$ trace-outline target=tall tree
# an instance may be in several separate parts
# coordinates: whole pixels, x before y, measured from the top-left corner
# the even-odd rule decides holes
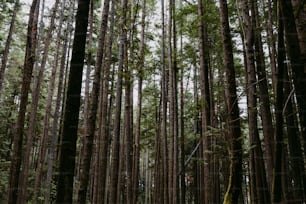
[[[284,123],[286,127],[287,137],[288,141],[289,161],[291,162],[292,182],[288,182],[292,184],[292,189],[291,194],[293,198],[297,201],[305,201],[305,189],[304,187],[306,183],[305,181],[304,164],[304,159],[302,149],[301,139],[299,130],[298,123],[297,115],[291,113],[297,112],[295,111],[296,104],[293,96],[292,95],[292,83],[289,79],[288,70],[288,66],[285,64],[283,72],[284,72],[282,81],[283,81],[284,90],[284,94],[283,98],[286,99],[283,106]],[[291,179],[290,176],[287,177]]]
[[[280,0],[279,4],[281,9],[281,15],[284,20],[284,25],[286,42],[286,47],[291,66],[293,82],[295,90],[299,116],[300,123],[304,146],[305,147],[306,143],[306,100],[305,102],[306,94],[306,73],[304,69],[304,65],[300,46],[298,36],[296,24],[291,1]],[[304,155],[306,155],[306,147],[304,149]]]
[[[306,105],[305,101],[306,93],[306,86],[305,57],[305,46],[305,39],[302,28],[298,28],[296,23],[293,9],[291,1],[280,1],[281,16],[283,17],[284,28],[285,32],[285,40],[287,54],[290,61],[293,82],[297,105],[298,114],[299,118],[299,122],[301,133],[303,139],[304,153],[304,157],[306,154]],[[299,180],[299,185],[305,185],[305,167],[301,168],[296,168],[295,170],[300,169],[302,175],[302,179]],[[295,142],[296,144],[299,142],[297,137],[291,137],[291,142]],[[300,195],[301,199],[305,199],[306,191],[304,186],[304,190],[303,195]],[[302,16],[305,13],[303,9],[300,11]],[[303,20],[298,18],[297,20],[298,25],[300,20],[303,21]],[[304,6],[305,3],[299,4]],[[299,157],[301,156],[295,155]],[[292,162],[295,163],[295,161]]]
[[[138,78],[138,89],[137,96],[138,94],[137,104],[138,102],[137,108],[136,123],[134,144],[133,163],[133,192],[134,190],[133,197],[133,203],[137,203],[137,198],[139,174],[139,169],[140,149],[140,145],[141,127],[142,105],[142,100],[143,78],[144,73],[145,51],[145,39],[146,17],[146,4],[147,4],[146,0],[143,0],[142,6],[141,25],[141,37],[140,41],[139,60],[137,64]]]
[[[132,204],[135,191],[133,191],[133,110],[133,71],[130,65],[134,63],[134,42],[130,45],[127,41],[127,49],[125,49],[124,58],[124,83],[125,87],[124,110],[124,140],[125,162],[125,173],[126,197],[127,203]],[[136,18],[138,14],[139,3],[135,3],[134,1],[128,1],[128,14],[126,22],[130,21],[130,25],[126,24],[126,27],[130,30],[129,35],[128,41],[133,42],[134,38]],[[130,54],[128,50],[129,50],[130,48]]]
[[[43,172],[43,168],[45,165],[45,160],[48,149],[49,140],[48,139],[50,123],[50,120],[52,108],[52,97],[53,99],[55,85],[56,75],[58,64],[60,52],[55,53],[55,60],[53,66],[52,64],[52,69],[49,83],[49,87],[50,87],[47,99],[46,109],[44,117],[44,122],[42,134],[40,140],[41,141],[39,153],[34,185],[34,192],[33,203],[37,203],[41,185]],[[60,38],[62,33],[63,15],[60,15],[60,18],[59,29],[57,33],[56,43],[56,47],[59,52],[61,44]],[[64,1],[64,2],[61,9],[61,14],[63,14],[65,6],[65,0]],[[54,27],[54,23],[51,23],[52,25]],[[53,36],[49,36],[50,38]]]
[[[50,199],[50,195],[52,184],[53,169],[53,165],[55,161],[56,153],[56,149],[58,142],[59,136],[58,138],[58,133],[60,121],[60,111],[62,100],[64,81],[65,72],[67,72],[66,61],[68,49],[71,39],[69,36],[71,36],[71,30],[69,31],[66,27],[65,33],[64,35],[66,40],[64,42],[62,46],[62,50],[60,62],[58,81],[56,98],[54,110],[53,115],[53,119],[51,127],[51,132],[50,143],[47,162],[47,169],[45,187],[46,188],[45,195],[45,204],[48,204]],[[72,15],[71,11],[69,16],[68,21],[69,22],[67,27],[71,28]],[[73,10],[74,6],[72,4],[69,11]]]
[[[87,31],[90,1],[86,0],[78,0],[78,7],[76,16],[75,31],[70,65],[68,86],[66,96],[63,126],[63,134],[61,140],[60,149],[59,174],[58,178],[56,202],[59,203],[72,203],[73,189],[73,182],[75,166],[76,146],[78,125],[80,104],[80,99],[83,69],[85,53],[85,47]]]
[[[30,157],[34,138],[35,134],[35,129],[38,109],[39,97],[41,90],[42,82],[44,74],[50,48],[51,41],[54,28],[56,15],[58,8],[59,0],[57,0],[54,5],[53,10],[51,15],[50,24],[46,37],[45,42],[44,52],[39,69],[37,78],[34,82],[33,86],[32,97],[31,110],[29,118],[29,126],[27,132],[27,136],[25,149],[22,163],[22,167],[20,182],[21,186],[28,186],[28,178],[30,161]],[[42,168],[39,166],[45,164],[41,160],[45,158],[45,146],[46,136],[41,137],[41,150],[40,159],[38,164],[38,168]],[[18,200],[19,203],[23,203],[26,199],[26,194],[27,188],[22,188],[19,195]],[[47,125],[44,126],[44,131],[46,131]]]
[[[13,41],[13,34],[15,29],[16,19],[17,13],[20,7],[20,3],[19,0],[17,0],[15,3],[13,13],[10,24],[10,26],[4,49],[2,58],[1,62],[0,73],[0,96],[1,98],[1,93],[4,80],[5,72],[7,65],[8,58],[10,50],[12,39]]]
[[[84,143],[85,146],[84,151],[84,155],[82,159],[82,163],[79,194],[78,201],[80,203],[86,203],[86,197],[87,189],[89,178],[90,165],[91,161],[94,137],[96,126],[96,121],[98,105],[98,100],[100,92],[100,84],[101,78],[102,66],[104,51],[105,38],[106,34],[108,18],[110,0],[103,1],[104,2],[100,32],[98,49],[95,70],[93,85],[90,103],[90,110],[86,126],[88,129],[86,133]]]
[[[166,44],[165,40],[166,36],[165,17],[165,4],[164,0],[161,0],[161,19],[162,23],[161,50],[161,68],[162,73],[161,86],[161,109],[162,107],[161,114],[161,140],[162,146],[161,144],[162,154],[162,166],[161,181],[162,185],[161,188],[163,193],[162,198],[162,202],[164,203],[168,203],[169,194],[168,193],[168,160],[167,137],[168,139],[167,130],[167,112],[168,106],[167,102],[168,98],[167,86],[168,82],[168,78],[166,64]]]
[[[177,175],[177,168],[178,162],[177,164],[178,152],[178,133],[177,102],[177,75],[176,52],[176,36],[175,13],[175,9],[176,5],[174,0],[169,0],[169,6],[168,10],[169,14],[168,19],[168,56],[169,78],[169,140],[170,138],[169,145],[169,178],[168,182],[169,182],[168,186],[169,194],[169,203],[177,203],[178,196],[177,192],[178,188]]]
[[[184,96],[185,98],[184,79],[184,73],[185,69],[184,69],[183,65],[181,65],[180,70],[180,114],[179,118],[180,130],[180,163],[179,161],[180,167],[180,177],[179,181],[180,185],[179,184],[180,194],[180,203],[183,203],[182,204],[186,202],[186,184],[185,179],[186,175],[185,160],[185,101]],[[183,23],[182,21],[179,26],[180,30],[180,49],[179,53],[182,57],[183,55],[183,37],[182,33]],[[182,7],[182,1],[180,1],[180,7]]]
[[[117,81],[116,92],[116,103],[115,101],[116,106],[114,122],[113,144],[112,145],[112,155],[111,178],[110,202],[117,203],[119,202],[118,198],[120,194],[120,191],[118,191],[118,186],[122,184],[120,184],[120,176],[119,178],[121,168],[119,168],[120,158],[119,154],[120,150],[120,137],[121,113],[122,91],[122,81],[124,66],[125,55],[124,54],[127,47],[126,25],[127,15],[127,0],[123,0],[121,7],[122,14],[120,18],[120,22],[121,28],[120,32],[119,53],[118,77]]]
[[[304,71],[306,72],[306,31],[305,25],[306,21],[306,16],[305,1],[301,0],[291,0],[295,16],[296,26],[297,24],[297,30],[299,42],[300,47],[302,56],[302,60],[304,64]]]
[[[210,124],[210,110],[209,112],[210,107],[209,78],[208,79],[209,74],[208,61],[207,56],[208,56],[207,52],[208,48],[207,43],[205,43],[206,35],[206,31],[204,23],[204,9],[202,0],[198,0],[198,9],[199,21],[198,25],[199,29],[199,39],[200,61],[200,72],[201,104],[201,115],[202,141],[202,146],[201,159],[203,159],[201,166],[201,171],[199,172],[201,181],[201,200],[205,201],[206,204],[211,202],[210,196],[211,196],[210,188],[211,190],[211,185],[209,167],[210,163],[208,154],[209,150],[209,144],[208,132]]]
[[[241,132],[238,103],[236,89],[235,74],[232,42],[229,24],[228,15],[227,0],[220,0],[220,6],[221,26],[223,46],[224,59],[225,71],[225,78],[226,82],[225,91],[226,100],[227,114],[228,131],[227,136],[229,143],[230,160],[231,160],[230,168],[230,172],[227,190],[225,194],[223,203],[226,204],[238,203],[239,196],[241,192],[242,172],[242,151]]]
[[[262,122],[264,140],[265,150],[264,154],[266,158],[266,165],[267,179],[272,178],[273,160],[273,144],[272,146],[274,128],[273,127],[271,110],[270,106],[271,102],[270,97],[268,83],[268,79],[265,66],[265,55],[263,50],[262,35],[262,30],[260,24],[260,19],[257,2],[252,2],[252,19],[254,23],[254,45],[256,69],[256,73],[258,77],[257,82],[258,80],[258,85],[260,105],[260,114]],[[271,62],[271,66],[272,70],[275,69],[273,62]],[[272,56],[272,61],[274,60]],[[270,49],[274,49],[273,47]]]
[[[252,1],[249,8],[249,2],[246,0],[241,2],[242,4],[243,16],[244,24],[243,30],[245,42],[245,55],[247,75],[247,92],[248,114],[248,118],[250,149],[250,165],[251,192],[252,190],[251,197],[252,202],[257,203],[269,203],[270,201],[269,193],[267,184],[262,151],[261,144],[259,136],[258,128],[257,115],[258,114],[257,107],[257,85],[256,71],[255,60],[255,52],[254,47],[259,49],[259,42],[255,42],[256,38],[255,33],[256,24],[254,3]],[[258,71],[263,73],[262,66],[262,61],[259,60],[257,55],[257,64]],[[250,17],[249,13],[253,14]],[[263,91],[259,93],[262,94]],[[264,95],[261,99],[263,99]]]
[[[19,186],[20,172],[21,163],[22,159],[22,153],[23,135],[25,120],[25,116],[28,100],[28,95],[30,87],[33,69],[35,61],[35,57],[37,38],[37,25],[39,13],[39,0],[33,0],[31,5],[30,12],[29,23],[28,21],[27,39],[25,57],[23,71],[23,75],[21,91],[19,110],[18,116],[16,124],[15,131],[13,139],[13,148],[10,175],[8,190],[8,203],[16,203],[20,189],[26,187]]]
[[[275,125],[275,144],[274,157],[275,157],[273,173],[272,194],[272,202],[279,203],[283,201],[283,185],[282,168],[283,160],[282,162],[283,150],[283,119],[282,115],[283,103],[284,98],[283,97],[283,81],[284,69],[285,51],[284,34],[284,30],[283,19],[279,17],[278,38],[278,43],[277,70],[277,74],[276,97]]]

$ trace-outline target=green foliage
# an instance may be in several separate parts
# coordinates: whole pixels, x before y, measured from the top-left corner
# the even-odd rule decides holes
[[[6,195],[7,190],[7,186],[9,181],[8,180],[8,174],[10,166],[10,162],[9,161],[5,161],[1,159],[0,162],[0,200],[2,201],[6,200],[7,194]]]
[[[156,119],[155,121],[156,115],[156,111],[158,107],[158,101],[156,100],[158,95],[159,95],[159,91],[154,83],[150,83],[152,84],[147,84],[145,88],[143,90],[143,99],[142,118],[141,137],[141,141],[143,141],[142,145],[145,145],[146,147],[151,146],[151,149],[155,147],[150,145],[154,145],[155,142],[156,128],[158,125]]]

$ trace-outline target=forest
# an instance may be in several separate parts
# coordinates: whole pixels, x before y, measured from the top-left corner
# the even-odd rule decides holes
[[[306,0],[300,0],[68,0],[1,0],[0,9],[0,202],[9,204],[114,203],[134,204],[138,203],[189,204],[233,204],[306,203]]]

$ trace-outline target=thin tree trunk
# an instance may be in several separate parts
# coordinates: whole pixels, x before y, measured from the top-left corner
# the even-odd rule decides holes
[[[185,68],[181,67],[180,78],[180,164],[181,168],[180,173],[181,171],[180,178],[180,203],[183,204],[186,202],[186,187],[185,178],[186,174],[185,169],[185,103],[184,96],[185,98],[184,89],[184,69]],[[181,46],[180,51],[181,56],[183,55],[183,51],[182,34],[181,36],[180,42]]]
[[[123,172],[125,165],[124,158],[125,160],[124,153],[124,147],[125,146],[121,145],[119,147],[119,154],[118,158],[119,162],[118,169],[118,178],[117,189],[117,193],[116,197],[117,203],[121,203],[126,200],[125,184],[123,174],[125,172]],[[123,144],[124,142],[124,138],[121,134],[120,139],[120,143]],[[123,132],[122,130],[121,132]]]
[[[174,98],[174,89],[173,84],[174,86],[174,81],[173,55],[172,51],[173,51],[172,37],[173,33],[172,34],[173,18],[173,0],[169,0],[168,3],[168,48],[167,46],[168,52],[168,60],[169,82],[168,88],[169,92],[169,144],[169,156],[168,185],[168,189],[169,198],[168,203],[170,204],[174,204],[174,189],[175,187],[173,186],[174,182],[174,150],[174,139],[175,135],[174,130]]]
[[[43,168],[45,164],[45,157],[47,150],[47,144],[49,132],[49,120],[51,112],[52,104],[52,100],[54,89],[56,72],[58,64],[58,59],[59,51],[55,55],[55,61],[51,73],[48,96],[47,100],[46,111],[44,118],[44,124],[41,139],[40,151],[39,151],[37,167],[35,178],[34,191],[34,196],[33,200],[36,204],[40,188],[41,178],[43,172]],[[37,81],[36,88],[37,96],[33,97],[32,101],[32,105],[34,105],[30,120],[35,124],[36,115],[38,102],[38,96],[40,93],[40,88],[44,70],[45,68],[49,49],[52,37],[52,33],[54,26],[56,14],[58,7],[59,1],[56,1],[54,6],[52,15],[50,25],[47,36],[47,40],[45,44],[44,53],[39,74]],[[60,49],[60,40],[62,24],[62,19],[61,17],[57,39],[57,44],[56,51]],[[28,136],[32,135],[34,138],[34,125],[33,128],[30,124],[31,129],[29,128]],[[61,12],[62,14],[64,9],[63,7]]]
[[[198,9],[199,21],[198,25],[199,33],[199,38],[200,44],[199,42],[200,58],[200,71],[201,103],[201,120],[203,143],[202,141],[203,152],[201,152],[203,161],[201,165],[201,170],[200,174],[203,174],[203,179],[201,179],[202,183],[201,184],[201,199],[206,203],[211,203],[211,191],[210,193],[211,185],[211,181],[209,169],[210,162],[209,157],[207,153],[209,150],[208,128],[210,125],[210,98],[209,87],[208,70],[207,47],[205,47],[205,38],[206,38],[205,34],[204,15],[204,11],[203,4],[202,0],[198,0]]]
[[[159,104],[158,106],[157,102],[158,103],[156,100],[155,103],[155,120],[156,124],[155,141],[155,145],[154,149],[155,153],[154,164],[154,191],[153,193],[154,203],[162,203],[163,201],[162,197],[163,193],[161,190],[161,186],[163,185],[161,177],[162,172],[161,157],[162,153],[161,148],[161,99],[160,97]]]
[[[22,158],[23,130],[24,132],[25,117],[26,109],[28,101],[28,95],[30,87],[32,74],[35,61],[35,55],[37,39],[37,26],[39,11],[39,0],[33,0],[30,10],[30,14],[27,33],[26,53],[25,54],[24,67],[22,83],[20,100],[19,111],[13,141],[13,148],[11,165],[8,190],[8,204],[16,204],[20,189],[26,188],[26,186],[20,186],[19,184],[20,170]]]
[[[38,107],[39,100],[39,96],[41,91],[41,86],[48,57],[49,49],[51,43],[52,35],[54,28],[56,13],[58,8],[59,0],[57,0],[54,5],[54,7],[51,16],[50,24],[45,41],[45,46],[43,51],[44,53],[42,59],[41,64],[38,71],[38,76],[34,82],[32,94],[31,110],[30,114],[29,123],[29,127],[27,131],[27,138],[25,150],[23,159],[22,164],[23,167],[21,173],[22,175],[19,182],[21,186],[28,186],[28,178],[31,153],[33,142],[35,135],[35,131]],[[18,198],[18,203],[23,203],[27,200],[25,199],[27,188],[22,188],[22,189]],[[45,138],[44,135],[41,139],[41,150],[45,149]],[[43,159],[45,158],[43,152],[41,151],[39,157]],[[42,165],[45,163],[40,160],[38,165]],[[43,132],[46,131],[47,127],[45,125]]]
[[[137,68],[138,72],[138,106],[137,104],[138,110],[137,108],[136,122],[135,141],[134,156],[133,163],[134,161],[133,170],[133,203],[137,203],[137,198],[139,174],[139,170],[140,148],[140,133],[141,125],[142,103],[142,89],[144,70],[143,72],[144,67],[145,55],[145,34],[146,12],[146,0],[143,0],[142,6],[141,27],[141,36],[140,43],[139,60]],[[155,158],[158,159],[159,162],[159,158]]]
[[[164,6],[165,6],[164,0],[161,0],[162,29],[161,50],[161,62],[162,70],[161,88],[162,106],[161,127],[161,141],[162,157],[161,155],[162,161],[162,169],[161,180],[162,184],[161,189],[163,193],[162,198],[163,198],[161,202],[165,204],[169,202],[168,185],[168,159],[167,130],[167,97],[168,99],[167,87],[168,81],[166,65],[166,49],[165,40],[166,36],[165,23],[165,10]]]
[[[251,173],[250,177],[252,185],[252,189],[253,197],[251,197],[252,203],[270,203],[270,198],[267,184],[262,151],[261,144],[259,136],[257,118],[257,102],[256,85],[257,83],[255,67],[255,51],[253,47],[257,48],[257,54],[259,47],[259,42],[255,42],[256,38],[255,33],[255,28],[256,24],[254,3],[251,3],[251,8],[248,7],[248,1],[243,1],[242,4],[244,24],[245,54],[246,63],[247,69],[247,85],[248,117],[250,149],[250,153]],[[257,67],[262,74],[264,72],[261,67],[263,62],[259,60],[257,55]],[[249,16],[249,11],[251,11],[252,16]],[[265,136],[271,136],[265,133],[264,137]],[[263,123],[263,126],[268,124]],[[268,121],[263,120],[264,123]],[[262,101],[263,104],[266,101]],[[261,90],[260,95],[263,91]],[[264,119],[268,119],[266,118],[262,117]],[[272,120],[271,123],[272,126]]]
[[[35,180],[34,192],[33,203],[36,203],[40,192],[41,188],[40,186],[42,181],[41,179],[43,172],[43,167],[46,153],[47,154],[48,154],[48,150],[49,148],[49,153],[50,155],[52,142],[54,140],[53,137],[48,138],[49,131],[49,127],[46,126],[47,125],[49,126],[52,106],[52,98],[54,94],[55,79],[56,69],[57,71],[58,62],[55,62],[53,66],[52,77],[53,79],[50,79],[50,91],[48,95],[48,100],[46,110],[46,114],[44,120],[44,125],[48,128],[44,128],[44,132],[42,137],[44,137],[41,143],[46,143],[40,147],[42,152],[44,152],[38,155],[38,160],[41,162],[38,162],[38,167],[36,171]],[[48,182],[52,182],[48,180],[50,168],[48,163],[50,162],[50,158],[48,158],[47,161],[47,178],[44,182],[47,187],[50,186]],[[57,115],[57,120],[54,114],[53,118],[53,122],[55,120],[57,121],[59,117]],[[48,201],[48,197],[45,197],[45,203],[49,203]],[[46,193],[44,194],[49,196],[50,191],[49,194]],[[57,55],[56,60],[58,60],[59,56],[58,57]],[[56,132],[56,139],[57,137],[57,130]],[[52,126],[51,131],[51,133],[53,128]],[[54,160],[54,155],[52,159]],[[48,190],[45,191],[48,192]],[[53,149],[55,148],[54,146]]]
[[[70,64],[69,78],[67,91],[66,96],[67,94],[65,109],[63,125],[63,132],[60,149],[59,174],[57,188],[56,203],[72,203],[73,189],[73,185],[75,165],[76,147],[78,124],[80,104],[80,99],[83,69],[85,53],[85,47],[87,31],[88,22],[89,8],[90,2],[85,0],[79,0],[76,18],[75,34],[72,51],[72,56]]]
[[[264,154],[266,158],[266,165],[267,179],[272,179],[273,163],[273,136],[274,130],[272,120],[272,116],[271,112],[270,105],[271,104],[266,72],[265,67],[265,61],[263,49],[259,16],[257,2],[252,2],[253,6],[254,13],[253,17],[255,22],[254,39],[255,49],[256,71],[258,78],[258,82],[260,105],[260,114],[262,121],[264,141],[265,146],[265,150]],[[272,61],[271,66],[274,70],[274,65]],[[265,195],[269,197],[269,194]],[[269,191],[265,192],[268,193]],[[270,181],[272,180],[267,180]]]
[[[132,204],[133,200],[132,183],[132,165],[133,159],[132,161],[133,155],[133,135],[131,127],[132,127],[132,117],[131,119],[132,106],[130,98],[132,89],[132,84],[131,71],[128,66],[127,59],[127,50],[125,50],[124,68],[125,68],[124,72],[125,76],[125,111],[124,109],[125,114],[124,129],[125,141],[124,145],[125,149],[125,156],[126,178],[126,196],[127,194],[126,203],[128,204]]]
[[[59,75],[58,79],[57,92],[55,107],[51,131],[50,145],[49,150],[47,166],[46,184],[45,187],[46,188],[45,195],[45,204],[48,204],[50,199],[51,185],[52,178],[53,172],[53,164],[55,160],[56,156],[55,154],[56,152],[56,148],[58,140],[58,133],[59,127],[58,129],[60,114],[60,110],[62,99],[64,80],[64,75],[66,64],[66,60],[68,48],[69,35],[68,28],[65,32],[65,41],[62,49],[62,53],[60,65]],[[70,17],[69,21],[71,22],[72,18],[71,14]],[[73,8],[73,6],[70,7]],[[70,25],[67,26],[70,27]]]
[[[199,130],[201,129],[200,125],[199,116],[199,112],[198,107],[199,109],[199,105],[198,87],[198,70],[195,65],[194,67],[193,86],[193,90],[194,94],[193,99],[194,97],[194,105],[195,103],[197,108],[195,111],[193,122],[193,133],[195,137],[198,137],[201,131]],[[194,151],[195,159],[193,165],[193,175],[194,179],[193,186],[194,202],[197,203],[199,203],[199,193],[198,182],[199,184],[198,173],[199,173],[198,168],[199,165],[196,159],[200,158],[199,157],[199,152],[198,147],[200,144],[200,142],[196,143],[196,141],[194,141],[195,146]],[[185,162],[185,166],[186,164],[188,162]]]
[[[1,62],[0,73],[0,99],[1,97],[2,90],[5,74],[5,72],[7,65],[8,58],[10,50],[11,43],[13,39],[13,35],[15,28],[16,19],[17,13],[20,7],[20,3],[19,0],[17,0],[15,3],[13,13],[10,24],[10,26],[4,49],[2,58]]]
[[[177,107],[177,96],[176,61],[176,48],[175,19],[174,14],[175,16],[175,2],[172,0],[170,0],[169,3],[168,29],[168,56],[169,78],[169,136],[170,140],[169,145],[169,181],[168,179],[169,184],[168,188],[169,196],[169,203],[177,203],[178,199],[177,194],[178,187],[177,176],[177,152],[178,144],[177,146],[178,130]]]
[[[121,25],[120,39],[119,50],[119,57],[118,74],[116,96],[116,107],[114,119],[114,128],[112,148],[111,176],[110,181],[111,184],[110,189],[110,198],[109,203],[119,203],[118,199],[121,191],[118,191],[118,187],[120,184],[121,178],[118,176],[121,175],[119,166],[120,160],[120,154],[119,156],[120,148],[120,134],[121,118],[120,120],[121,114],[122,91],[122,82],[124,62],[124,55],[126,47],[126,30],[124,29],[126,25],[127,9],[127,0],[122,1],[121,9],[122,13],[120,25]]]
[[[274,156],[275,158],[273,175],[272,192],[272,202],[277,203],[281,203],[283,199],[282,192],[283,194],[282,177],[282,166],[283,160],[282,162],[283,142],[283,120],[282,116],[283,102],[283,80],[284,66],[283,62],[285,61],[285,50],[283,30],[283,22],[282,18],[279,19],[278,36],[278,53],[277,62],[278,66],[277,73],[278,78],[276,88],[276,102],[275,109],[276,107],[275,116],[275,143]]]
[[[233,50],[230,31],[228,17],[227,0],[220,0],[221,29],[222,33],[223,47],[224,56],[225,74],[226,85],[225,86],[226,104],[228,115],[228,137],[230,149],[230,161],[231,159],[229,180],[227,190],[225,194],[223,203],[226,204],[238,203],[238,199],[241,192],[242,174],[242,155],[241,132],[238,102],[237,98],[235,76],[234,64],[233,55]]]
[[[277,55],[276,54],[275,35],[273,30],[274,22],[274,18],[273,20],[275,8],[278,6],[272,6],[272,1],[274,0],[268,0],[267,3],[268,22],[267,23],[267,36],[269,56],[270,58],[272,79],[273,89],[274,93],[276,93],[276,71],[277,67],[276,64],[277,58],[276,60]],[[269,144],[269,141],[266,140],[269,138],[264,138],[265,140],[265,145]],[[271,178],[270,176],[269,183],[273,183],[271,181],[272,176]],[[273,150],[272,152],[272,158],[273,156]],[[272,172],[268,172],[269,175]],[[267,150],[266,153],[268,154]]]

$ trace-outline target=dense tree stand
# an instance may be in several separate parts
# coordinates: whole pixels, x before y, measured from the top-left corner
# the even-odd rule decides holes
[[[41,203],[110,203],[147,204],[152,203],[173,204],[196,203],[252,204],[287,203],[306,203],[306,198],[306,94],[306,69],[305,0],[277,1],[241,0],[237,1],[173,0],[103,0],[57,0],[53,2],[46,0],[5,0],[0,5],[0,200],[8,204]]]

